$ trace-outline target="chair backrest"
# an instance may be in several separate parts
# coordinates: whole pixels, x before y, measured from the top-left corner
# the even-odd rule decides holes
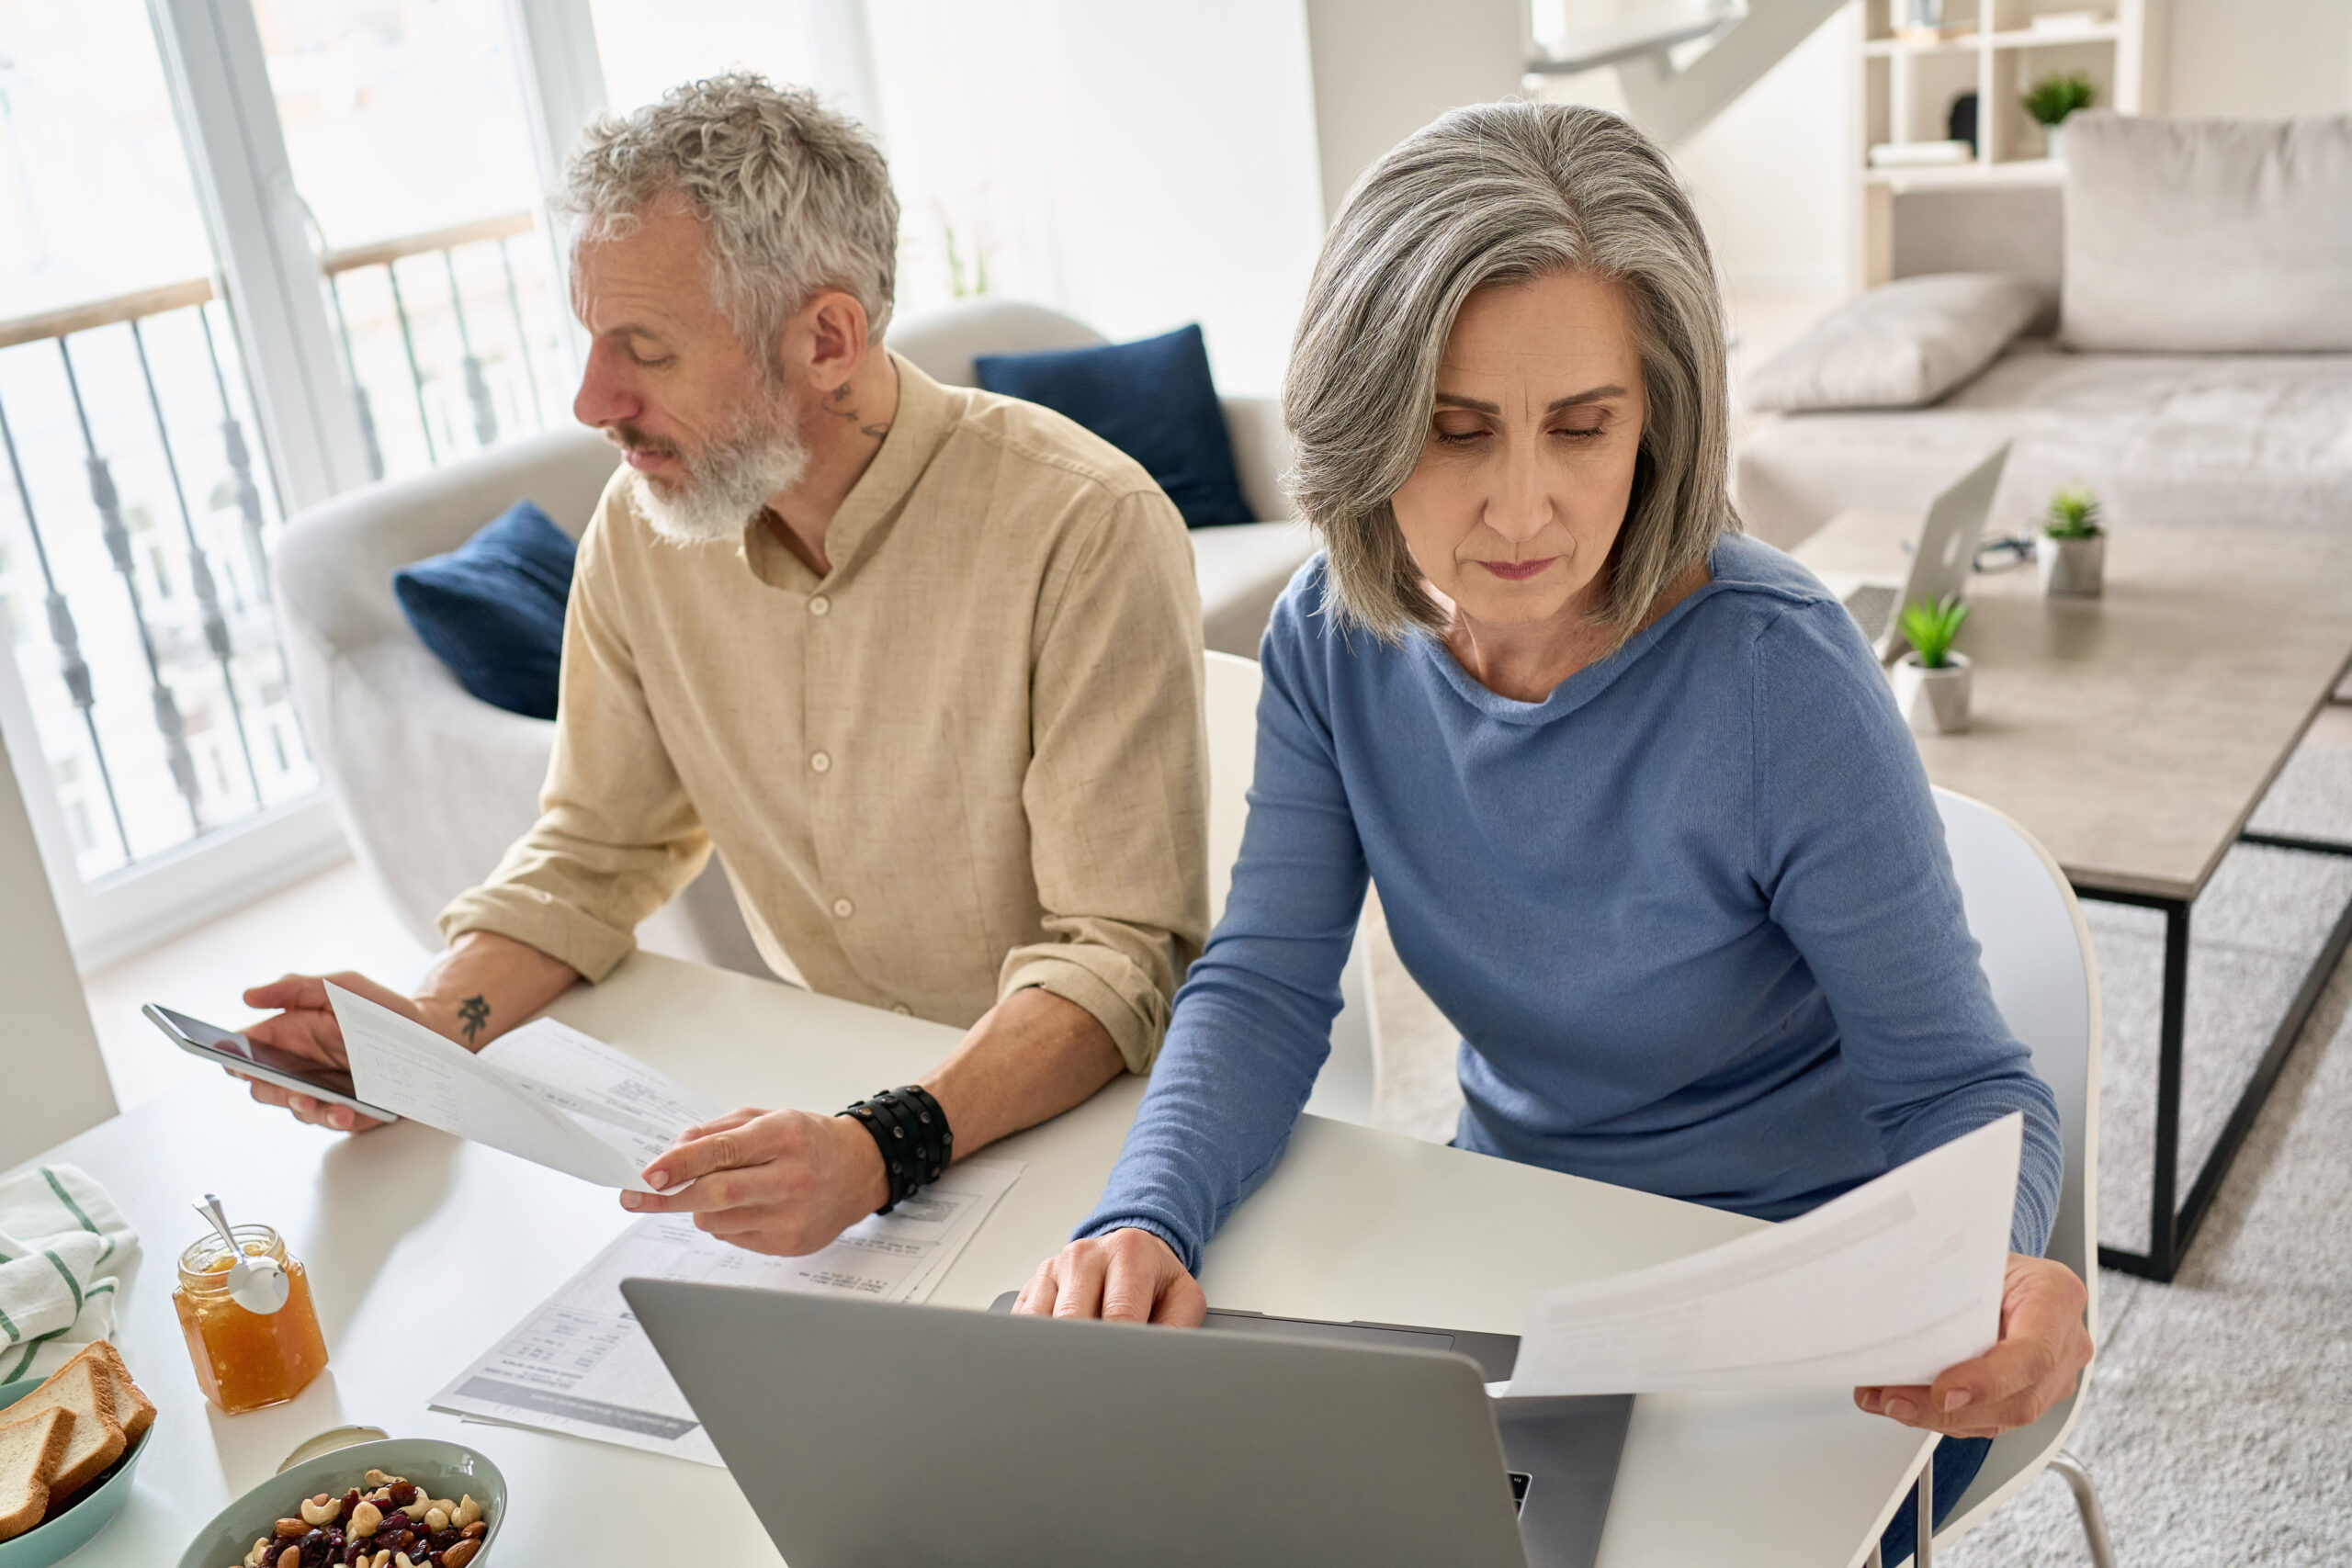
[[[1253,777],[1257,709],[1262,681],[1259,664],[1247,659],[1209,650],[1205,655],[1204,703],[1210,781],[1208,834],[1209,907],[1212,929],[1222,919],[1248,816],[1247,794]],[[1370,945],[1360,931],[1341,978],[1342,1009],[1332,1024],[1331,1051],[1306,1108],[1316,1114],[1363,1124],[1371,1122],[1377,1077],[1378,1026],[1372,993]]]
[[[1109,341],[1085,323],[1040,305],[1018,300],[982,299],[946,306],[890,324],[885,333],[885,344],[944,386],[978,386],[974,359],[980,355],[1029,353],[1096,346]]]
[[[2005,815],[1973,798],[1937,788],[1935,795],[1971,933],[1977,941],[1996,1007],[2012,1032],[2031,1051],[2035,1067],[2056,1097],[2065,1164],[2060,1205],[2047,1254],[2082,1276],[2090,1295],[2088,1321],[2095,1337],[2098,1327],[2096,1204],[2100,998],[2091,939],[2072,890],[2058,864],[2029,832]],[[1939,1544],[1949,1542],[2036,1474],[2071,1428],[2080,1399],[2080,1390],[2039,1421],[1996,1439],[1984,1465],[1938,1534]]]
[[[1261,668],[1254,660],[1213,651],[1205,654],[1204,709],[1209,768],[1208,865],[1210,921],[1212,928],[1221,919],[1248,816],[1247,794],[1253,777],[1257,708],[1261,684]]]
[[[0,1171],[5,1171],[114,1115],[117,1108],[85,998],[5,743],[0,743],[0,995],[10,998],[8,1027],[0,1037]]]

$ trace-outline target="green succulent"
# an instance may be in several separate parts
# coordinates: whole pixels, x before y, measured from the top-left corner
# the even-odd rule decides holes
[[[2060,490],[2052,497],[2041,521],[2043,534],[2052,539],[2078,540],[2098,537],[2103,531],[2100,520],[2101,509],[2094,494],[2086,487],[2076,486]]]
[[[1951,594],[1938,603],[1914,602],[1901,612],[1900,626],[1905,637],[1917,653],[1923,667],[1940,670],[1949,664],[1951,648],[1969,613],[1969,606]]]
[[[2041,79],[2020,96],[2020,103],[2030,116],[2041,125],[2055,127],[2076,110],[2096,107],[2099,97],[2098,88],[2086,72],[2079,70],[2051,74]]]

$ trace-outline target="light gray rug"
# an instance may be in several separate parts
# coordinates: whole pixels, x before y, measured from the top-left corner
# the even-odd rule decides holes
[[[2099,1359],[2070,1447],[2097,1480],[2120,1562],[2128,1568],[2203,1568],[2216,1564],[2352,1565],[2352,958],[2335,975],[2175,1283],[2165,1287],[2103,1270]],[[2184,1193],[2328,927],[2352,890],[2352,864],[2243,846],[2232,853],[2193,913],[2181,1169]],[[2109,1244],[2145,1246],[2163,924],[2154,912],[2086,903],[2103,983],[2100,1229]],[[1369,911],[1383,1050],[1374,1122],[1436,1142],[1450,1137],[1461,1100],[1453,1077],[1455,1033],[1400,968],[1375,908]],[[2352,709],[2328,712],[2281,775],[2254,823],[2267,830],[2352,840]],[[2066,1488],[2046,1475],[1938,1561],[1953,1568],[2089,1562]]]

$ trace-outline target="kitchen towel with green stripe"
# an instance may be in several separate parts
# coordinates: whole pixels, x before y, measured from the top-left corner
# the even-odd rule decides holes
[[[47,1374],[92,1340],[113,1337],[119,1278],[137,1254],[137,1235],[101,1185],[73,1165],[35,1166],[0,1180],[0,1382]]]

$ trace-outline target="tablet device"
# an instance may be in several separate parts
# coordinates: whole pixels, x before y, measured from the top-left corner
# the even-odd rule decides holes
[[[182,1049],[246,1077],[348,1109],[379,1122],[397,1122],[399,1115],[358,1100],[352,1076],[347,1069],[332,1067],[300,1057],[155,1004],[146,1004],[141,1011]]]

